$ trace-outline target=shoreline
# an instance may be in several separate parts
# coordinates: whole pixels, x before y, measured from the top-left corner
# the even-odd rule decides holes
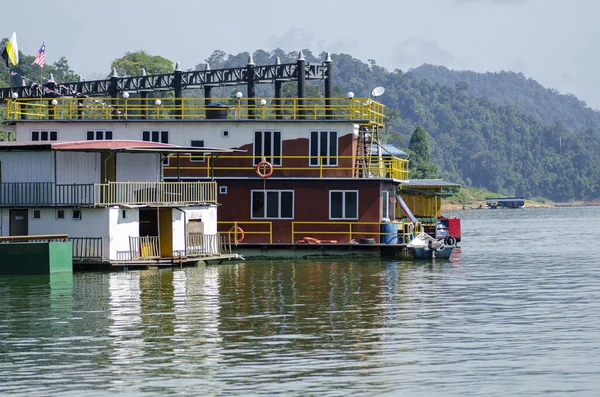
[[[584,202],[585,201],[569,202],[551,202],[541,203],[539,202],[526,200],[523,208],[541,208],[564,207],[596,206],[600,206],[600,201]],[[468,204],[458,203],[442,203],[441,207],[441,211],[471,210],[478,209],[488,209],[485,204],[485,202],[480,202],[476,201]]]

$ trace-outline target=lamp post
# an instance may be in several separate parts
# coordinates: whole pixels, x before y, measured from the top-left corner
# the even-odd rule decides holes
[[[130,95],[127,91],[124,91],[122,94],[124,101],[124,111],[125,119],[127,119],[127,115],[128,111],[127,106],[128,108],[128,99]]]
[[[238,102],[237,107],[237,118],[240,119],[241,117],[241,99],[243,96],[242,92],[238,91],[237,93],[236,91],[236,97]]]
[[[56,99],[52,99],[50,103],[51,105],[51,107],[49,109],[49,119],[54,119],[55,117],[56,106],[58,105],[58,101]]]
[[[163,102],[159,99],[156,99],[155,102],[155,104],[157,108],[157,119],[160,119],[160,107],[162,103]]]
[[[265,117],[265,109],[267,102],[265,99],[261,99],[260,104],[261,104],[262,114],[262,119],[266,118]]]
[[[18,105],[17,100],[19,96],[17,92],[13,92],[11,95],[12,98],[14,103],[14,117],[12,118],[16,119],[17,118],[18,110]]]
[[[353,102],[354,94],[351,90],[350,92],[348,92],[347,96],[349,100],[349,118],[351,121],[353,114]]]

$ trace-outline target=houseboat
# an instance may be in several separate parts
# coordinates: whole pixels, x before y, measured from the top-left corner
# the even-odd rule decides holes
[[[60,125],[33,121],[16,123],[16,141],[0,143],[0,236],[20,236],[19,241],[27,240],[26,236],[31,236],[31,241],[40,241],[40,236],[62,234],[72,243],[73,261],[76,268],[107,267],[116,266],[127,267],[156,265],[191,264],[202,260],[219,260],[234,257],[223,245],[217,233],[217,184],[213,181],[187,182],[166,182],[161,179],[164,156],[184,150],[206,155],[225,152],[230,150],[186,148],[158,142],[106,139],[75,141],[77,126],[72,126],[72,132]],[[94,137],[107,136],[110,132],[94,128]],[[9,245],[13,239],[2,239]]]
[[[142,173],[135,178],[157,178],[153,183],[212,186],[217,191],[206,203],[218,206],[218,222],[215,230],[205,227],[206,232],[228,236],[246,258],[279,258],[348,255],[362,256],[409,255],[406,244],[423,230],[423,223],[413,215],[402,197],[414,193],[402,187],[409,186],[407,154],[380,142],[384,121],[384,105],[376,99],[384,91],[380,87],[368,95],[359,97],[350,92],[343,98],[333,98],[332,61],[328,54],[322,63],[307,63],[301,51],[296,62],[284,65],[277,59],[272,65],[256,66],[251,56],[246,67],[183,72],[177,64],[173,74],[131,77],[113,76],[107,80],[58,84],[52,81],[41,87],[24,86],[0,93],[6,99],[8,119],[15,128],[17,145],[31,140],[57,151],[54,140],[85,140],[78,147],[112,147],[109,141],[134,140],[149,146],[116,153],[120,156],[149,155],[137,152],[155,150],[153,168],[137,160],[120,160],[112,164],[113,155],[97,153],[98,179],[105,180],[109,171],[120,164],[128,164]],[[307,79],[324,81],[324,97],[306,98]],[[436,210],[429,222],[435,239],[440,195],[421,195],[426,202],[435,201]],[[177,206],[165,196],[158,202],[133,204],[151,205],[159,218],[162,209]],[[283,97],[283,83],[297,81],[297,97]],[[256,95],[257,84],[274,85],[274,94],[262,97]],[[229,97],[213,98],[213,88],[234,86]],[[204,88],[202,98],[184,96],[183,89]],[[162,224],[181,219],[185,215],[172,208],[169,217],[165,216]],[[110,200],[101,207],[110,212],[116,206],[132,204]],[[129,183],[131,174],[118,175],[110,183]],[[164,90],[173,90],[174,97],[157,97]],[[148,234],[143,225],[139,227],[139,239]],[[188,214],[187,226],[196,215]],[[213,151],[209,148],[225,148],[229,150]],[[156,221],[143,218],[142,224]],[[71,165],[79,162],[73,155]]]
[[[492,209],[501,208],[522,208],[525,204],[525,199],[522,197],[509,197],[505,198],[486,198],[485,202],[487,207]]]

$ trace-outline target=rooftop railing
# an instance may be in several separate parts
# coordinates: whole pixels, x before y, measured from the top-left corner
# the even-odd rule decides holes
[[[217,182],[111,182],[104,184],[57,184],[50,182],[16,182],[14,183],[0,183],[0,207],[31,207],[54,206],[96,206],[119,205],[167,205],[205,203],[217,203]]]
[[[84,98],[63,97],[59,98],[33,98],[7,99],[7,120],[25,119],[34,120],[144,120],[179,120],[225,119],[238,120],[260,119],[303,120],[346,120],[379,126],[383,126],[385,106],[369,98],[278,98],[115,98]]]
[[[175,156],[170,156],[169,165],[164,167],[164,176],[169,179],[177,177],[178,173],[188,176],[207,177],[241,176],[256,177],[256,166],[263,158],[271,163],[273,167],[272,177],[311,177],[326,178],[330,177],[365,178],[391,178],[401,180],[408,180],[409,160],[393,156],[298,156],[275,156],[269,155],[264,157],[233,155],[223,155],[216,159],[200,156],[181,155]],[[179,164],[176,162],[179,157]]]

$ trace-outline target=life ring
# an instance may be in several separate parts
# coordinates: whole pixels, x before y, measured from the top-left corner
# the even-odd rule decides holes
[[[264,160],[260,162],[259,162],[257,166],[256,167],[256,172],[259,176],[263,178],[267,178],[271,176],[273,172],[273,165],[269,162]]]
[[[445,245],[450,246],[455,246],[456,242],[456,240],[455,238],[451,236],[447,236],[444,240]]]
[[[237,244],[241,242],[244,238],[244,232],[242,228],[240,226],[234,225],[229,229],[229,233],[234,235],[234,243]]]

